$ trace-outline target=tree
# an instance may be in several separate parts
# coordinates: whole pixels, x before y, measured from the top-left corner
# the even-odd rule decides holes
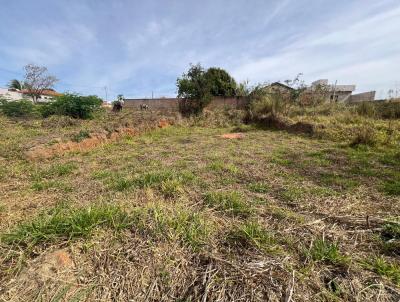
[[[16,79],[14,79],[10,81],[8,85],[8,88],[12,89],[23,90],[25,87],[24,83]]]
[[[210,83],[211,94],[214,96],[227,97],[232,97],[236,95],[236,90],[237,86],[236,82],[233,77],[230,76],[228,72],[223,69],[215,67],[211,67],[205,72],[205,76]]]
[[[24,81],[24,85],[27,91],[27,94],[32,97],[34,104],[43,92],[44,90],[48,89],[52,89],[55,84],[58,80],[55,76],[49,75],[47,68],[43,66],[38,66],[33,64],[29,64],[24,67],[25,72]]]
[[[205,107],[210,103],[211,99],[211,87],[210,83],[205,75],[205,71],[203,67],[199,64],[193,65],[191,64],[188,72],[183,74],[182,77],[177,79],[178,97],[181,98],[179,105],[179,108],[182,114],[187,115],[196,115],[202,112]]]

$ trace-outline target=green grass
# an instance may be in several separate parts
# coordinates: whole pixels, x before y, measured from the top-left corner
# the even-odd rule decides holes
[[[77,164],[73,162],[72,162],[62,164],[60,163],[54,164],[47,169],[40,170],[36,170],[31,174],[31,178],[36,181],[39,181],[45,179],[57,177],[60,177],[72,174],[74,171],[78,169],[78,168]]]
[[[382,190],[388,195],[393,196],[400,196],[400,179],[395,179],[393,180],[385,181],[382,186]]]
[[[322,184],[336,188],[339,188],[343,190],[349,190],[354,188],[358,186],[359,185],[358,181],[354,180],[347,176],[333,173],[324,173],[320,175],[319,180]]]
[[[364,266],[373,271],[379,275],[387,278],[397,285],[400,285],[400,265],[397,263],[391,263],[385,260],[385,258],[381,257],[377,257],[372,260],[369,260],[364,263]]]
[[[270,190],[270,186],[268,184],[261,182],[253,182],[255,183],[251,183],[248,185],[248,189],[253,192],[258,193],[268,193]]]
[[[172,192],[166,192],[175,184],[176,193],[183,190],[179,189],[177,184],[181,185],[186,184],[195,179],[194,175],[188,171],[178,172],[171,170],[165,170],[163,171],[159,171],[149,172],[135,176],[126,177],[118,174],[114,174],[110,177],[105,176],[105,181],[110,189],[118,191],[123,191],[128,190],[134,188],[138,188],[140,189],[152,187],[153,188],[160,188],[167,195]]]
[[[340,252],[338,243],[328,242],[327,240],[317,239],[312,244],[312,245],[308,251],[306,251],[306,255],[314,261],[320,262],[324,262],[336,265],[342,265],[347,263],[348,261],[347,257],[343,256]]]
[[[216,191],[214,192],[210,192],[205,194],[203,199],[208,206],[227,213],[230,214],[242,216],[248,216],[252,211],[250,205],[248,205],[244,198],[242,194],[236,191],[223,192],[221,191]]]
[[[172,198],[177,198],[183,195],[184,191],[183,187],[178,179],[170,179],[163,181],[161,184],[160,189],[165,198],[174,199]]]
[[[196,250],[207,243],[207,240],[212,232],[212,222],[203,215],[203,213],[194,212],[179,205],[172,208],[167,208],[156,205],[142,208],[138,208],[134,211],[135,225],[138,229],[154,238],[159,238],[172,239],[176,238],[182,241],[183,243]]]
[[[234,164],[230,163],[225,163],[221,160],[214,160],[212,163],[207,166],[207,170],[208,169],[212,171],[222,173],[222,172],[226,172],[232,174],[236,174],[240,171],[239,170]]]
[[[65,192],[72,192],[73,190],[73,188],[68,184],[64,182],[60,181],[53,181],[50,180],[46,181],[38,181],[34,182],[31,186],[31,190],[32,189],[36,191],[43,191],[52,189],[59,190]]]
[[[253,221],[247,221],[240,225],[229,232],[227,236],[228,242],[236,246],[245,247],[245,248],[254,247],[260,250],[272,252],[278,250],[277,242],[273,234],[267,230],[257,222]]]
[[[8,244],[15,244],[21,246],[33,246],[45,242],[53,242],[61,240],[68,240],[79,237],[86,237],[92,234],[95,229],[100,226],[109,227],[116,230],[128,227],[130,223],[129,215],[120,208],[116,206],[92,206],[87,208],[57,208],[50,213],[41,215],[31,222],[20,224],[12,231],[1,236],[1,242]]]

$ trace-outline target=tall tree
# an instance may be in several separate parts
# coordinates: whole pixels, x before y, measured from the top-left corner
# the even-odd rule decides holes
[[[235,96],[237,86],[236,82],[233,77],[230,76],[228,72],[221,68],[211,67],[205,72],[205,76],[209,82],[211,91],[210,91],[213,96],[230,97]]]
[[[206,106],[210,103],[211,99],[211,88],[210,84],[208,80],[205,76],[205,71],[203,67],[199,64],[193,65],[191,64],[188,72],[183,74],[182,77],[177,79],[178,97],[181,98],[180,105],[180,110],[182,114],[186,115],[197,114],[201,113]]]
[[[58,80],[55,76],[48,74],[47,68],[43,66],[38,66],[33,64],[29,64],[24,67],[25,74],[24,77],[24,81],[25,89],[27,90],[27,94],[32,97],[34,103],[36,103],[38,99],[44,90],[53,88],[55,84]]]

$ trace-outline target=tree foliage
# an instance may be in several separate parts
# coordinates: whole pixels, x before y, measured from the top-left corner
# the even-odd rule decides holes
[[[185,115],[199,114],[210,103],[213,96],[228,97],[236,96],[236,82],[225,70],[213,67],[206,70],[199,64],[193,65],[191,64],[188,72],[183,74],[182,77],[177,79],[178,97],[181,98],[179,106],[181,113]]]
[[[223,69],[215,67],[211,67],[205,72],[205,76],[210,83],[211,94],[214,96],[227,97],[231,97],[235,96],[237,87],[236,82],[233,77],[230,76],[228,72]]]
[[[177,78],[178,96],[181,100],[179,105],[181,113],[185,115],[190,115],[197,114],[201,113],[206,106],[210,103],[211,99],[211,87],[210,83],[206,77],[204,68],[199,64],[195,65],[191,65],[187,73],[184,73],[181,78]]]

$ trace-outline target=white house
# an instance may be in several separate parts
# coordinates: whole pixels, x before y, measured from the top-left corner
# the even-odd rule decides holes
[[[0,99],[2,98],[7,100],[10,101],[15,101],[23,99],[30,100],[33,98],[29,95],[27,90],[21,90],[5,88],[0,88]],[[51,89],[47,89],[42,92],[41,96],[37,99],[37,102],[48,102],[52,100],[55,96],[57,96],[61,95],[61,94]]]

